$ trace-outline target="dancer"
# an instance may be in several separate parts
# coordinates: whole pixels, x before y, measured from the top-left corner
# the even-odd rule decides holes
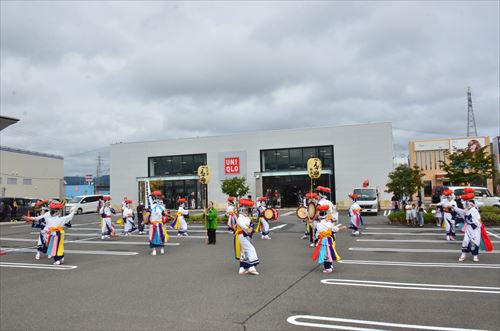
[[[110,202],[111,198],[108,196],[104,196],[103,201],[104,199],[104,204],[101,208],[99,212],[101,217],[102,217],[101,230],[101,238],[102,240],[110,238],[112,236],[116,236],[115,228],[114,227],[112,223],[112,218],[111,220],[112,215],[116,214],[115,210],[110,206]]]
[[[234,201],[235,197],[230,197],[226,200],[228,201],[228,206],[225,214],[228,218],[228,222],[227,223],[228,227],[228,231],[234,233],[234,229],[237,221],[237,216],[235,210]]]
[[[251,208],[254,204],[253,200],[243,198],[238,201],[240,206],[239,215],[235,226],[234,239],[235,255],[236,259],[240,261],[239,275],[247,274],[258,275],[258,273],[255,267],[259,264],[259,260],[255,248],[250,242],[254,229],[251,221],[248,215],[248,208]]]
[[[61,216],[63,205],[59,203],[52,202],[49,206],[50,210],[50,217],[45,217],[46,224],[43,230],[47,235],[47,253],[49,258],[54,257],[54,264],[57,265],[64,263],[64,231],[63,226],[71,227],[71,221],[75,213],[75,207],[71,210],[69,215],[65,216]]]
[[[454,211],[458,213],[465,220],[465,224],[462,230],[464,233],[464,238],[462,244],[462,253],[459,258],[460,263],[466,259],[466,253],[470,252],[472,254],[474,262],[479,262],[479,249],[483,247],[488,252],[493,250],[493,246],[488,236],[485,228],[481,221],[480,214],[475,205],[474,198],[474,189],[470,188],[467,188],[466,193],[462,195],[462,200],[465,201],[465,210],[457,207],[456,206],[452,207]]]
[[[261,197],[257,199],[259,203],[259,205],[257,208],[258,213],[257,217],[258,219],[258,223],[256,228],[256,232],[259,232],[261,229],[261,239],[263,239],[270,240],[269,233],[269,224],[267,220],[265,219],[264,214],[265,210],[267,209],[266,204],[266,197]]]
[[[171,227],[176,230],[178,230],[178,234],[176,235],[179,237],[184,236],[188,236],[187,229],[188,231],[187,221],[186,223],[185,216],[189,216],[189,212],[185,209],[184,210],[185,206],[186,199],[184,198],[179,198],[178,201],[180,204],[177,212],[173,222],[172,221]]]
[[[363,225],[363,221],[361,217],[361,208],[357,202],[357,198],[360,196],[356,194],[349,194],[349,196],[352,200],[353,202],[349,210],[350,224],[349,229],[353,230],[352,231],[352,235],[355,236],[359,236],[360,234],[361,226]]]
[[[51,216],[49,206],[46,204],[47,200],[42,201],[36,203],[40,205],[39,206],[41,211],[41,215],[35,217],[31,217],[23,216],[26,221],[32,221],[32,228],[39,228],[40,230],[37,242],[37,251],[35,255],[35,259],[39,261],[41,253],[47,253],[47,233],[43,231],[46,225],[46,219]]]
[[[134,213],[132,209],[131,210],[131,205],[133,201],[127,199],[127,200],[124,201],[125,203],[122,214],[123,215],[124,225],[124,232],[125,236],[128,236],[138,228],[135,227],[134,220]]]
[[[453,209],[457,207],[457,203],[454,201],[454,197],[451,190],[443,190],[443,194],[446,200],[442,201],[437,204],[438,207],[443,208],[443,220],[445,225],[446,233],[446,241],[454,241],[456,236],[455,223],[456,213]]]
[[[336,213],[336,208],[334,204],[328,199],[327,198],[327,194],[331,194],[331,189],[327,187],[319,186],[315,189],[318,191],[319,202],[318,200],[318,206],[321,205],[327,205],[328,207],[326,218],[328,220],[333,223],[335,223],[338,219],[338,213]]]
[[[334,270],[333,265],[333,261],[337,261],[341,259],[336,250],[335,233],[347,227],[340,224],[334,226],[331,221],[327,219],[329,205],[319,205],[317,209],[319,212],[319,221],[316,227],[316,232],[317,246],[311,258],[319,264],[323,264],[324,268],[323,273],[332,273]]]
[[[155,256],[157,253],[156,248],[160,248],[160,254],[164,255],[164,243],[168,241],[168,237],[169,237],[164,224],[162,218],[165,214],[165,208],[162,202],[159,198],[161,195],[161,191],[155,191],[151,193],[151,206],[149,212],[149,220],[150,224],[149,231],[149,236],[150,248],[152,248],[151,255]]]

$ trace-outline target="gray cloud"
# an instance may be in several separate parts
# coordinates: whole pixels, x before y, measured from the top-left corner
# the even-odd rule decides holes
[[[20,122],[0,133],[2,145],[38,150],[65,156],[67,175],[95,172],[97,154],[101,153],[106,163],[109,158],[108,147],[110,143],[221,134],[231,132],[387,121],[393,121],[396,153],[407,154],[407,141],[411,139],[465,135],[467,113],[466,87],[471,85],[479,135],[499,135],[500,18],[498,2],[382,2],[366,3],[330,2],[206,3],[192,2],[5,2],[1,3],[0,89],[2,114],[19,118]]]

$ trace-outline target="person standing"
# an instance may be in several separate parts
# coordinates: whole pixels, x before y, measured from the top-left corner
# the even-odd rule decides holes
[[[248,274],[259,275],[255,267],[260,263],[254,246],[251,244],[250,239],[254,231],[253,226],[248,214],[248,207],[252,208],[255,203],[251,200],[243,198],[239,200],[240,211],[235,228],[234,246],[236,259],[240,261],[239,275]]]
[[[141,202],[140,202],[136,209],[137,213],[138,225],[138,234],[142,234],[141,235],[145,233],[144,230],[144,215],[145,207],[143,203]]]
[[[112,223],[112,217],[115,213],[114,209],[110,207],[110,199],[112,199],[108,196],[104,196],[104,204],[101,208],[99,213],[102,218],[101,229],[101,239],[107,239],[111,237],[111,236],[115,236],[115,231],[114,227]]]
[[[12,199],[11,206],[11,222],[17,222],[17,211],[18,207],[17,203],[15,199]]]
[[[131,205],[132,201],[127,199],[123,208],[122,214],[124,223],[124,232],[125,236],[130,236],[131,233],[136,230],[136,228],[134,222],[134,214],[132,208],[131,210]]]
[[[419,227],[424,227],[424,214],[425,212],[422,201],[420,201],[418,202],[417,213],[418,223]]]
[[[206,223],[207,229],[208,242],[209,246],[211,244],[215,245],[216,243],[216,232],[218,224],[218,213],[216,209],[215,210],[214,205],[212,201],[210,201],[208,205],[208,210],[206,211],[207,217],[207,225]]]

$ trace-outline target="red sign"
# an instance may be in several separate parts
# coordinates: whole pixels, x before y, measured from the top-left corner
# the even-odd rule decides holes
[[[224,168],[225,174],[239,174],[240,172],[240,158],[238,157],[230,157],[224,159]]]

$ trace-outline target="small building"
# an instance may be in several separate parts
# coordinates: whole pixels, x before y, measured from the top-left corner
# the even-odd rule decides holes
[[[0,146],[0,196],[16,197],[37,198],[45,199],[65,197],[64,179],[64,160],[62,156],[36,152]]]
[[[317,157],[322,160],[323,168],[321,178],[314,181],[313,186],[321,185],[333,188],[330,198],[341,207],[347,207],[349,203],[348,193],[355,187],[361,186],[364,180],[369,179],[372,186],[378,187],[381,200],[388,205],[390,196],[384,192],[389,172],[393,170],[394,149],[391,123],[373,123],[359,125],[246,132],[217,136],[115,144],[111,145],[110,179],[111,194],[113,201],[120,201],[125,197],[131,199],[144,201],[145,180],[149,180],[152,188],[163,192],[167,207],[172,208],[178,197],[186,197],[190,208],[201,208],[204,200],[202,187],[198,180],[197,171],[199,165],[208,165],[211,170],[211,180],[208,186],[208,200],[213,201],[219,208],[226,204],[226,197],[221,190],[221,180],[234,177],[245,177],[253,198],[264,195],[273,195],[282,207],[296,207],[298,203],[298,196],[310,190],[311,182],[307,174],[307,160],[311,157]]]
[[[453,153],[460,149],[467,149],[474,150],[486,146],[490,146],[490,139],[487,135],[480,137],[445,138],[426,140],[417,140],[409,142],[409,151],[410,167],[416,165],[421,169],[424,176],[422,179],[424,183],[424,197],[431,197],[433,193],[433,189],[437,186],[445,186],[450,185],[450,180],[445,172],[441,168],[441,161],[446,161],[448,155]],[[493,182],[490,178],[486,183],[476,183],[476,186],[487,186],[491,193],[493,190]],[[491,150],[487,148],[488,154]]]

